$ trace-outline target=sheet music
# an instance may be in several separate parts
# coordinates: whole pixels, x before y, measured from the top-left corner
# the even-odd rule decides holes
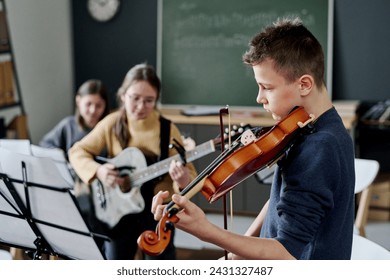
[[[54,160],[54,161],[63,162],[67,162],[65,155],[62,149],[56,148],[46,148],[32,144],[30,145],[31,149],[31,155],[39,157],[48,157]]]
[[[29,193],[31,205],[31,213],[36,219],[55,224],[59,224],[64,227],[77,230],[83,232],[88,232],[88,229],[82,217],[79,213],[79,211],[71,195],[66,191],[54,191],[44,188],[29,188]]]
[[[2,241],[13,244],[16,244],[23,247],[32,248],[36,248],[34,244],[36,237],[28,224],[25,219],[20,219],[5,215],[0,215],[0,242]],[[7,213],[10,213],[14,215],[19,215],[21,212],[14,199],[8,189],[3,179],[4,178],[0,178],[0,211]],[[4,170],[0,164],[0,173],[4,174]],[[18,209],[19,213],[13,208],[14,207]],[[1,158],[1,152],[0,155]]]
[[[91,236],[78,234],[70,231],[65,231],[54,227],[50,227],[43,224],[38,224],[39,229],[44,235],[49,244],[51,244],[53,250],[68,257],[72,259],[91,260],[103,260],[104,258],[102,254],[99,250],[94,240]]]
[[[36,240],[36,236],[29,225],[25,219],[17,218],[5,215],[0,215],[0,231],[0,241],[7,242],[5,243],[13,244],[28,248],[35,249],[34,241]]]
[[[0,139],[0,146],[1,148],[5,148],[11,151],[16,152],[27,155],[31,155],[30,142],[30,140],[20,139]]]
[[[94,239],[78,208],[76,199],[71,192],[72,187],[60,174],[53,159],[46,157],[39,157],[18,153],[0,146],[0,173],[2,173],[0,183],[0,243],[12,244],[32,250],[38,250],[34,242],[38,237],[37,233],[46,240],[54,253],[74,259],[104,259],[103,255],[98,248]],[[13,195],[24,204],[23,209],[29,207],[29,211],[21,211],[16,205],[16,201],[7,187],[11,187],[17,191]],[[34,232],[35,228],[28,223],[34,223],[40,232]],[[25,182],[28,187],[28,198],[26,194]],[[31,211],[31,219],[25,219],[29,217]]]
[[[76,205],[74,196],[68,191],[56,191],[52,189],[41,187],[29,187],[29,198],[31,209],[31,214],[34,219],[39,230],[54,252],[72,259],[103,260],[104,258],[91,234]],[[2,211],[6,213],[14,213],[18,215],[13,216],[0,213],[0,232],[0,243],[4,242],[8,244],[13,244],[34,250],[38,249],[34,243],[37,237],[25,218],[20,213],[16,213],[12,207],[3,207]],[[24,185],[13,182],[14,187],[26,205],[26,198],[23,191]],[[0,205],[2,208],[6,203],[2,196],[0,196]],[[0,180],[0,192],[5,187]],[[6,210],[12,209],[10,212]]]
[[[52,187],[65,188],[73,188],[73,185],[69,184],[63,177],[56,166],[54,161],[49,158],[43,158],[17,153],[0,147],[0,165],[3,171],[8,177],[19,180],[23,180],[22,163],[26,166],[27,175],[26,179],[30,182],[37,184],[47,185]]]
[[[8,189],[3,180],[0,179],[0,211],[5,211],[3,212],[11,213],[16,215],[19,214],[20,212],[20,210],[17,205]],[[19,210],[19,213],[10,205],[10,203],[16,208]]]
[[[8,201],[9,201],[14,205],[16,205],[7,187],[1,177],[0,178],[0,211],[4,211],[10,213],[17,214],[17,213],[11,206]],[[3,173],[3,171],[0,164],[0,173]]]
[[[66,158],[65,154],[63,150],[58,148],[46,148],[31,144],[31,152],[33,156],[40,157],[44,157],[51,158],[55,163],[59,171],[63,177],[70,185],[74,186],[74,182],[75,183],[70,170],[70,166]]]

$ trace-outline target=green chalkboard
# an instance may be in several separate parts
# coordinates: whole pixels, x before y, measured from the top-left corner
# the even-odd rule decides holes
[[[162,104],[216,105],[245,106],[256,106],[257,86],[253,77],[253,72],[251,68],[241,62],[242,54],[246,51],[250,38],[257,33],[266,25],[270,24],[280,17],[299,16],[321,43],[327,60],[331,57],[330,49],[332,24],[328,24],[333,20],[333,0],[159,0],[159,7],[158,70],[162,81]],[[327,81],[329,89],[330,77],[327,73]],[[326,66],[330,70],[331,66],[328,61]]]

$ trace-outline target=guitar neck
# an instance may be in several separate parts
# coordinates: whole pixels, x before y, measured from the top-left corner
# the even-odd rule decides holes
[[[133,185],[140,186],[144,183],[160,176],[168,172],[169,170],[169,166],[172,160],[181,161],[181,158],[179,154],[168,158],[151,165],[130,175],[130,180],[132,181]],[[204,143],[197,146],[192,150],[186,152],[186,161],[191,162],[202,157],[207,155],[215,151],[215,148],[213,140]]]

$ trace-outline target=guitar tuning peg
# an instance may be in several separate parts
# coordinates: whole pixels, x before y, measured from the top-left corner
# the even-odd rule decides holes
[[[225,128],[225,133],[228,134],[229,134],[229,129],[227,128]]]
[[[236,131],[233,130],[231,133],[231,136],[235,136],[236,132]]]
[[[238,130],[239,133],[242,133],[244,130],[243,126],[242,128],[241,126]]]
[[[237,131],[238,127],[237,125],[233,125],[233,130]]]

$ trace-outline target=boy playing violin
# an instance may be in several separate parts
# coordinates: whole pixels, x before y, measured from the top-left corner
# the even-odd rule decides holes
[[[226,250],[230,259],[350,259],[351,253],[354,216],[354,153],[352,140],[330,100],[324,81],[324,56],[320,44],[298,18],[280,20],[265,29],[250,41],[249,49],[243,56],[243,61],[253,68],[254,76],[259,88],[256,101],[264,106],[265,110],[272,114],[273,119],[277,121],[287,116],[291,110],[297,106],[301,106],[310,114],[315,116],[312,133],[302,134],[286,152],[284,157],[278,161],[271,189],[270,197],[257,217],[243,236],[220,228],[209,222],[201,209],[185,197],[177,194],[172,196],[172,200],[182,209],[177,215],[179,219],[176,226],[204,241],[212,243]],[[161,202],[168,197],[168,192],[159,192],[154,198],[152,209],[156,221],[162,217],[164,206]]]

